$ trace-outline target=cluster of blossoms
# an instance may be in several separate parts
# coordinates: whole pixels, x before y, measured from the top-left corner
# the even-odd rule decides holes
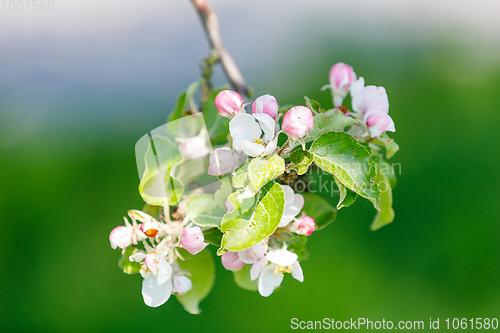
[[[323,89],[330,88],[332,92],[334,105],[335,107],[345,111],[346,115],[353,116],[358,119],[361,126],[351,133],[365,135],[366,131],[370,137],[378,137],[382,134],[387,131],[395,132],[395,126],[393,121],[389,114],[389,103],[387,94],[385,88],[371,85],[365,87],[365,82],[363,76],[358,79],[352,67],[343,63],[338,63],[332,66],[329,75],[330,84],[323,87]],[[351,93],[352,103],[352,113],[342,105],[344,100],[348,93]]]
[[[172,294],[176,295],[188,311],[195,313],[199,302],[207,295],[193,295],[187,302],[196,301],[195,307],[188,307],[180,300],[205,279],[207,289],[211,288],[213,268],[206,268],[202,275],[195,269],[186,268],[186,264],[194,263],[209,243],[219,246],[218,254],[225,269],[235,273],[235,281],[244,288],[257,291],[264,297],[270,296],[282,283],[285,273],[290,273],[295,280],[303,282],[304,276],[299,260],[304,260],[305,242],[313,232],[324,227],[334,219],[318,213],[315,208],[306,208],[308,201],[332,212],[336,209],[319,196],[305,200],[305,194],[296,193],[291,186],[298,175],[304,175],[313,164],[332,174],[340,191],[344,193],[339,202],[338,208],[349,206],[358,195],[370,200],[380,212],[378,203],[388,197],[381,198],[377,174],[373,167],[380,159],[380,151],[392,140],[385,135],[385,131],[395,131],[394,122],[388,114],[390,104],[384,87],[365,86],[364,78],[358,79],[351,66],[339,62],[330,69],[330,84],[324,87],[332,89],[334,109],[326,111],[306,98],[306,106],[280,107],[274,95],[265,94],[246,104],[238,92],[227,90],[219,91],[212,101],[219,115],[229,119],[224,137],[229,138],[215,149],[211,148],[205,126],[190,138],[178,137],[163,140],[168,153],[162,154],[160,145],[156,145],[156,158],[145,157],[146,170],[155,170],[147,163],[160,162],[159,156],[174,156],[159,178],[145,172],[139,188],[146,203],[145,211],[132,210],[128,212],[131,222],[125,217],[125,225],[114,228],[109,237],[112,249],[122,248],[121,268],[130,273],[139,273],[143,276],[142,293],[146,305],[154,307],[164,304]],[[202,174],[213,176],[217,189],[209,193],[205,187],[187,190],[195,177],[185,177],[195,165],[205,165]],[[381,221],[379,213],[373,223],[377,228],[391,222],[393,217],[392,201],[379,204],[389,210]],[[151,193],[166,192],[160,200],[155,200],[152,194],[145,195],[150,179],[160,180],[160,185]],[[351,94],[352,104],[351,110],[342,105],[347,94]],[[181,189],[179,197],[175,195],[174,184]],[[344,202],[348,190],[351,195],[349,204]],[[291,183],[283,180],[289,176],[293,179]],[[355,169],[364,174],[352,174]],[[195,164],[188,164],[189,160],[196,160]],[[179,143],[172,149],[171,142]],[[175,160],[175,150],[180,158]]]

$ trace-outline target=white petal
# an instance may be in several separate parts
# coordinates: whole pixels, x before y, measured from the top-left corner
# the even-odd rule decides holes
[[[163,286],[167,281],[171,280],[172,274],[172,268],[170,265],[163,256],[160,256],[160,258],[158,264],[158,270],[157,281],[160,286]]]
[[[129,259],[130,261],[141,262],[146,258],[146,254],[142,252],[138,252],[129,256]]]
[[[272,117],[265,113],[256,113],[252,115],[258,120],[258,121],[261,128],[264,132],[264,134],[263,141],[266,143],[270,142],[274,137],[275,130],[276,126],[275,120]]]
[[[301,282],[305,281],[304,280],[303,272],[301,267],[298,261],[297,261],[291,266],[293,267],[291,273],[292,277],[298,281]]]
[[[262,132],[261,128],[254,117],[250,114],[242,113],[243,114],[238,114],[230,121],[229,126],[231,137],[238,136],[241,140],[245,140],[254,141],[254,139],[260,139]]]
[[[278,249],[278,250],[273,251],[269,251],[267,254],[267,259],[271,262],[278,265],[283,266],[289,266],[293,265],[298,258],[297,254],[294,253],[287,250]]]
[[[264,150],[263,156],[266,156],[271,154],[276,150],[277,146],[277,138],[278,140],[277,136],[275,139],[270,141],[267,145]]]
[[[157,282],[157,278],[152,274],[148,274],[143,280],[142,289],[142,293],[144,301],[147,306],[153,307],[157,307],[163,304],[168,300],[170,296],[172,291],[172,287],[171,280],[161,286]]]
[[[258,278],[260,274],[263,267],[268,264],[269,261],[268,261],[266,257],[262,257],[264,258],[259,259],[256,263],[252,265],[250,272],[251,276],[251,281],[253,281]]]
[[[362,77],[361,77],[351,85],[350,89],[350,93],[353,98],[362,90],[365,84],[364,78]],[[356,111],[354,104],[353,105],[353,109]]]
[[[250,156],[255,157],[262,156],[264,152],[265,148],[262,144],[256,143],[248,140],[244,140],[240,142],[242,147],[243,152]]]
[[[262,296],[267,297],[273,293],[274,289],[280,286],[283,280],[283,274],[280,272],[274,275],[276,265],[268,265],[263,269],[258,281],[258,288],[259,292]]]

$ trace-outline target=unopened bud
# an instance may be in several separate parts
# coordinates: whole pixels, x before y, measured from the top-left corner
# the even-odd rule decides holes
[[[274,119],[275,119],[278,113],[278,104],[276,98],[273,96],[268,94],[259,97],[254,101],[252,105],[252,109],[253,113],[265,113],[272,117]]]
[[[387,113],[379,111],[370,111],[365,114],[364,119],[368,127],[371,137],[377,137],[386,131],[395,132],[395,126],[393,121],[391,117]]]
[[[193,228],[184,227],[182,230],[180,240],[182,246],[190,253],[194,255],[202,251],[208,244],[204,242],[204,235],[199,227],[191,227]]]
[[[304,217],[300,217],[297,221],[296,227],[297,229],[297,233],[300,234],[304,235],[309,236],[314,232],[316,228],[315,221],[312,217],[306,216],[302,216]]]
[[[159,230],[160,226],[158,222],[152,221],[154,222],[145,222],[141,224],[140,228],[141,230],[146,236],[151,237],[155,237],[157,234]]]
[[[332,89],[332,93],[334,101],[334,106],[341,106],[345,97],[346,97],[348,93],[352,83],[356,81],[357,77],[352,67],[344,63],[340,62],[332,66],[329,73],[330,88]]]
[[[234,252],[228,251],[221,256],[221,262],[225,269],[231,271],[238,271],[244,267],[245,263],[242,261],[240,259],[237,252]]]
[[[237,92],[229,90],[224,90],[219,92],[215,99],[215,105],[220,115],[231,119],[234,115],[241,112],[241,108],[243,104],[243,100],[241,96]]]
[[[192,282],[187,276],[183,275],[175,275],[173,276],[172,287],[172,292],[178,295],[183,295],[189,292],[192,288]]]
[[[125,249],[133,243],[133,241],[134,233],[132,229],[124,226],[118,226],[112,230],[109,237],[110,243],[112,248],[115,249],[118,247],[124,250]]]
[[[312,113],[310,109],[306,107],[302,106],[295,106],[288,111],[283,118],[282,127],[289,137],[295,140],[305,137],[309,131],[311,131],[314,125],[314,121]]]

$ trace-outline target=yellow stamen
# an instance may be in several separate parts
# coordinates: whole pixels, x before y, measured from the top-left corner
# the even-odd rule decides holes
[[[262,140],[258,139],[254,139],[254,142],[260,144],[262,144]]]

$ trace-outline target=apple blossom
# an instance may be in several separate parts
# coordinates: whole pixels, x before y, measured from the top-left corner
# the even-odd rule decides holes
[[[331,88],[335,107],[341,106],[351,86],[351,84],[355,82],[357,77],[352,67],[341,62],[332,66],[329,73],[329,79],[330,83],[329,87]]]
[[[182,230],[180,240],[181,245],[190,253],[194,255],[202,251],[208,244],[204,242],[204,235],[199,227],[193,227],[189,228],[185,226]]]
[[[364,121],[366,124],[370,133],[371,137],[377,137],[386,131],[395,132],[395,126],[393,121],[391,117],[386,113],[380,111],[372,110],[367,112],[364,116]]]
[[[315,220],[311,217],[307,216],[303,216],[298,219],[297,220],[294,226],[295,226],[296,232],[298,234],[309,236],[315,231],[316,227]]]
[[[243,100],[241,96],[237,92],[229,90],[223,90],[217,94],[215,100],[215,104],[216,108],[221,116],[232,119],[231,118],[238,114],[244,111],[242,109],[243,104]]]
[[[351,89],[352,103],[352,107],[353,111],[359,113],[363,116],[370,111],[379,111],[385,113],[389,113],[389,103],[387,94],[385,88],[371,85],[364,87],[364,78],[360,77],[352,86]]]
[[[229,126],[230,133],[233,140],[233,146],[236,151],[241,152],[252,157],[265,156],[273,153],[277,147],[277,137],[275,137],[276,124],[272,117],[265,113],[254,113],[253,115],[247,114],[238,114],[230,121]]]
[[[244,267],[245,263],[241,261],[237,252],[228,251],[221,256],[221,262],[225,269],[231,271],[238,271]]]
[[[143,278],[142,289],[142,293],[145,304],[151,307],[157,307],[165,303],[169,299],[172,292],[172,268],[163,255],[161,255],[154,251],[152,251],[147,254],[140,252],[132,254],[129,258],[130,261],[140,262],[142,267],[140,271],[141,275]]]
[[[233,171],[243,164],[246,160],[246,155],[236,151],[228,147],[215,149],[210,155],[210,164],[208,170],[208,174],[215,176],[219,176],[229,172]]]
[[[294,193],[293,189],[287,185],[280,185],[283,190],[285,198],[285,205],[283,214],[280,222],[278,226],[279,228],[285,227],[292,221],[293,221],[296,215],[300,213],[304,205],[304,199],[302,195],[298,193]]]
[[[237,251],[239,258],[241,261],[247,264],[253,264],[256,262],[266,254],[268,249],[268,239],[266,239],[262,241],[245,250]]]
[[[290,138],[294,140],[305,137],[309,131],[311,131],[314,125],[314,121],[312,113],[310,109],[306,107],[302,106],[295,106],[290,109],[285,115],[283,119],[282,126],[283,129]]]
[[[210,154],[210,150],[207,145],[207,140],[206,135],[197,135],[199,136],[192,137],[184,140],[178,139],[184,141],[179,147],[179,150],[182,156],[186,159],[192,159]]]
[[[252,105],[252,109],[253,113],[263,113],[267,114],[273,118],[274,119],[276,119],[278,112],[279,107],[275,97],[271,95],[267,94],[259,97],[254,101]]]
[[[251,280],[255,280],[258,275],[258,288],[259,292],[262,296],[267,297],[273,293],[274,289],[280,286],[284,277],[284,273],[291,273],[292,277],[302,283],[304,279],[302,269],[299,263],[297,254],[284,249],[277,249],[279,250],[269,251],[266,256],[255,263],[251,270]]]

